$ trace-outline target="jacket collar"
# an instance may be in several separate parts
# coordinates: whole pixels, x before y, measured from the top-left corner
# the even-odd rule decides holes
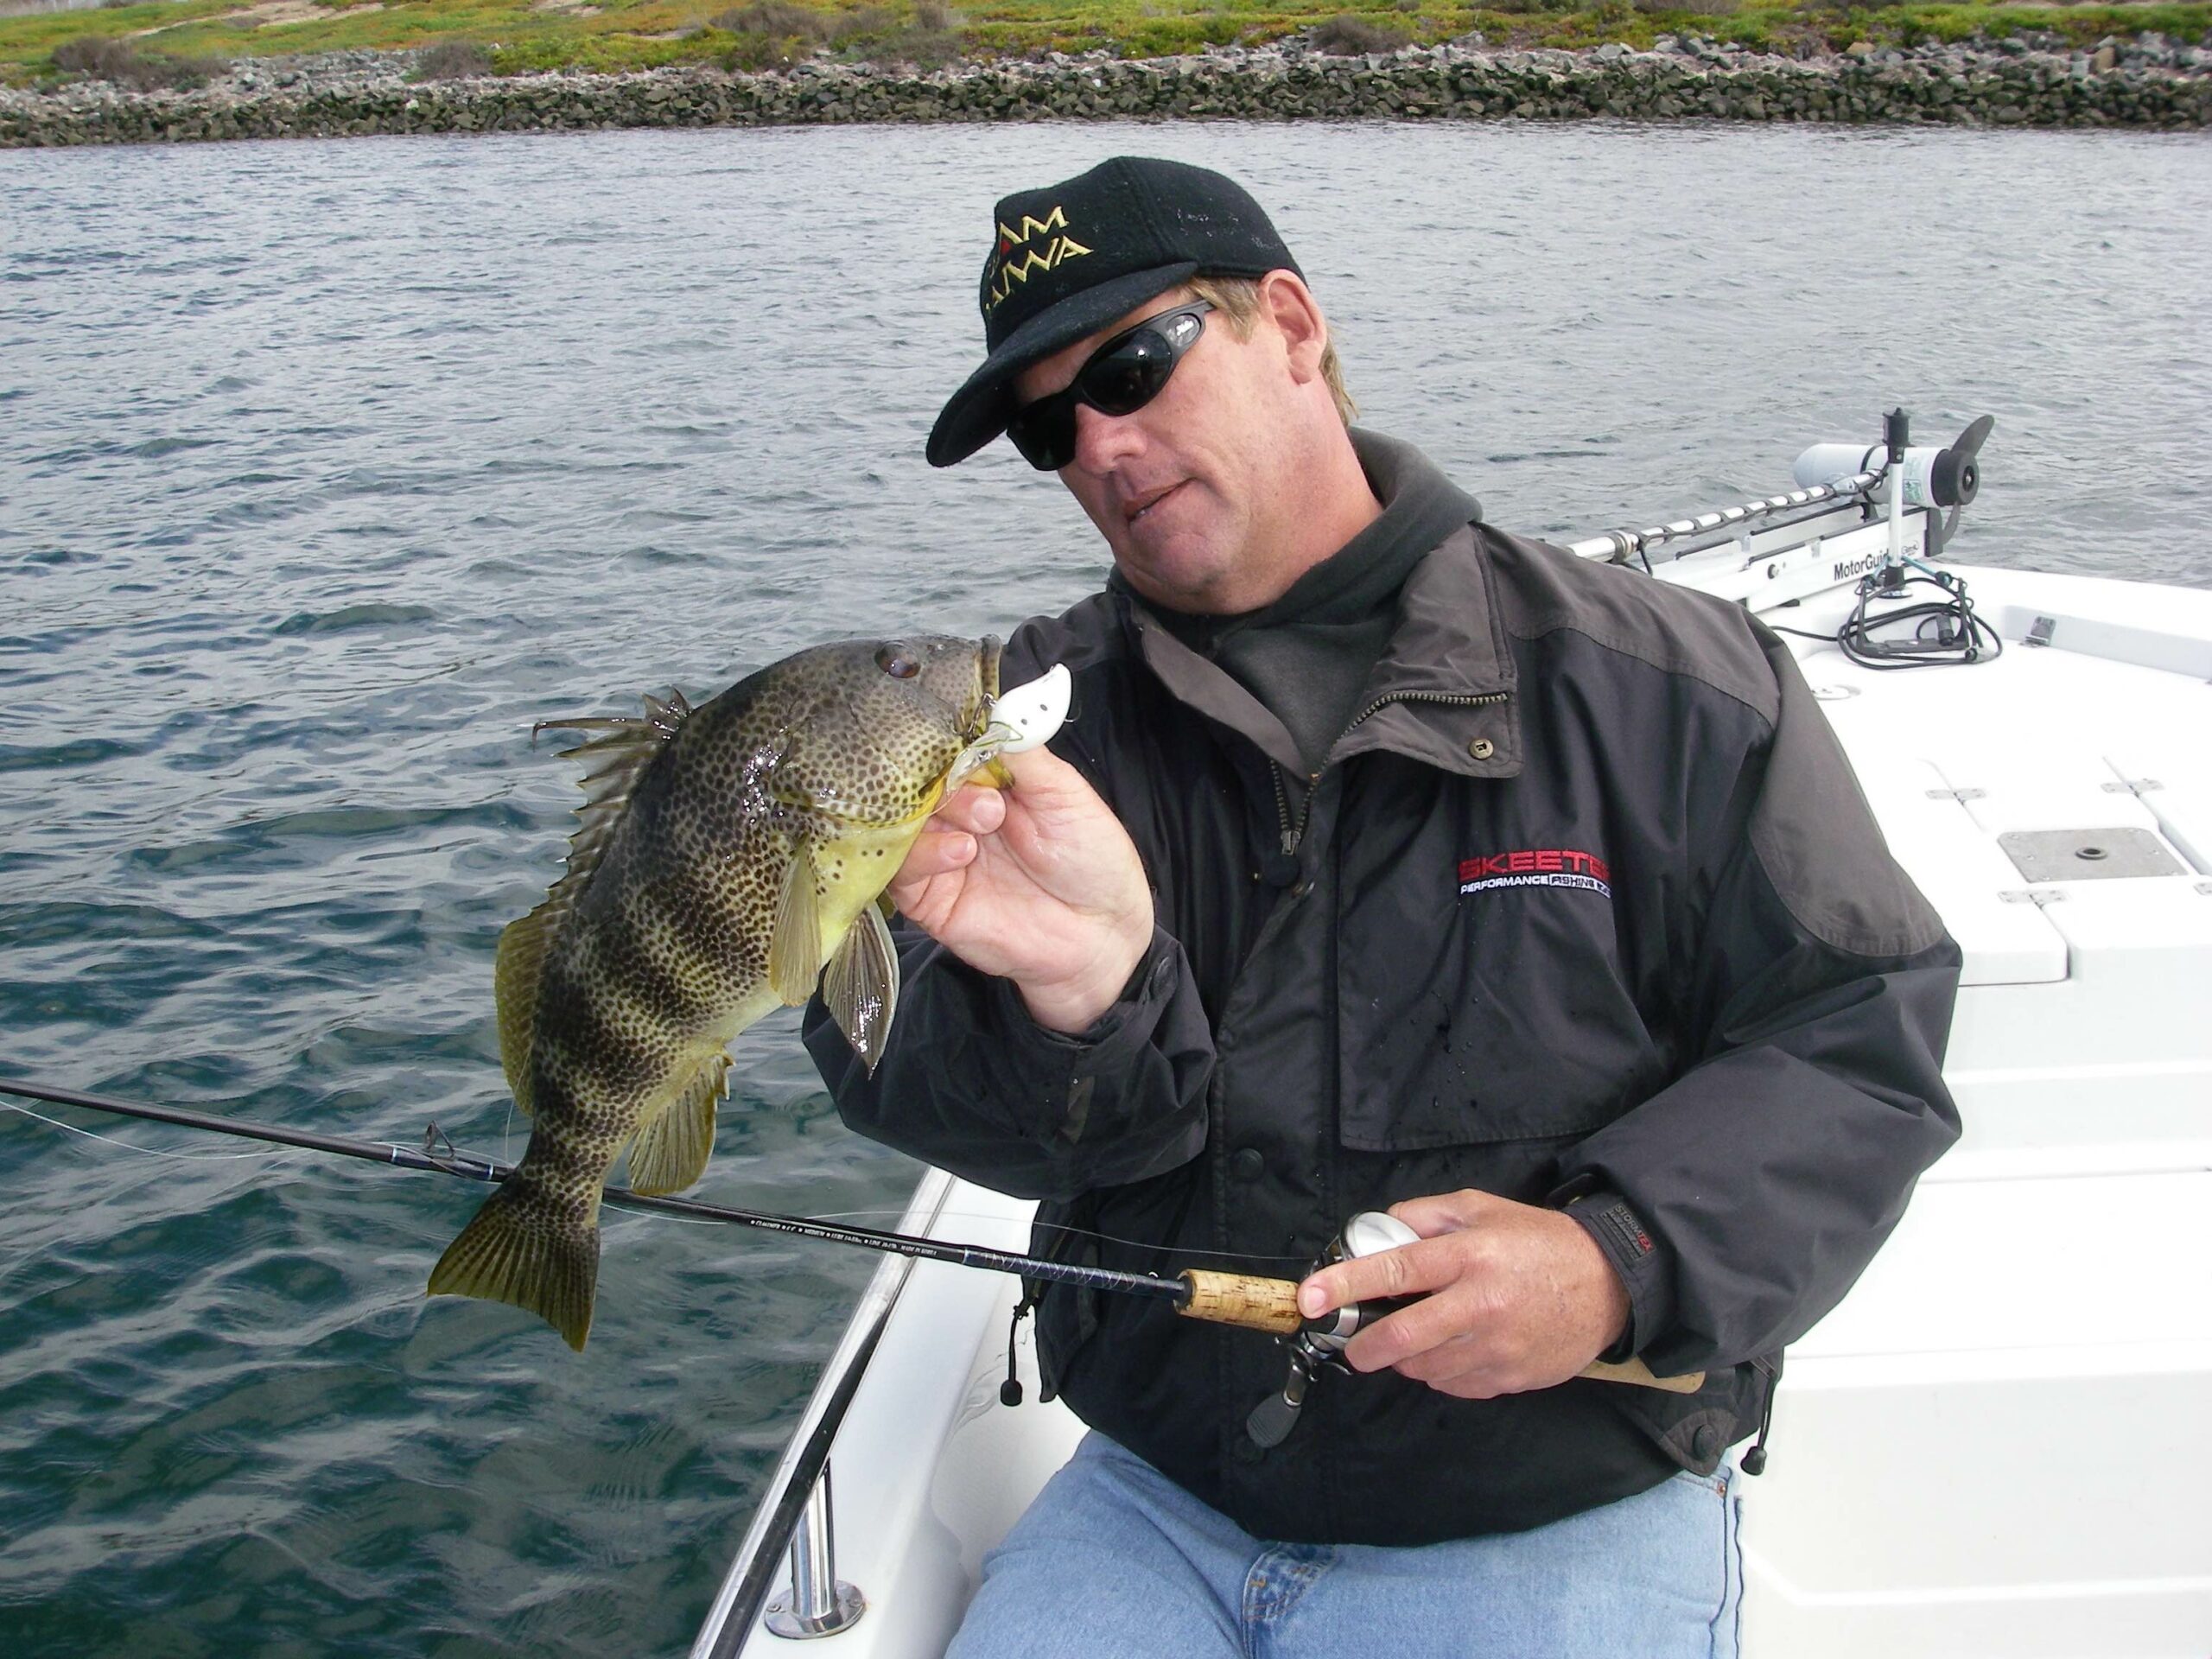
[[[1519,724],[1513,698],[1516,674],[1494,604],[1488,555],[1478,524],[1455,530],[1416,566],[1400,593],[1397,620],[1362,699],[1359,716],[1331,750],[1331,765],[1370,751],[1389,752],[1460,775],[1486,779],[1514,776],[1522,769]],[[1141,657],[1168,691],[1185,705],[1241,734],[1295,777],[1304,771],[1295,745],[1280,721],[1229,674],[1180,642],[1132,593],[1116,589]]]

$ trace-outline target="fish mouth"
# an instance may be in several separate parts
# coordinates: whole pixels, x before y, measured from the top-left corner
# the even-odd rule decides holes
[[[978,694],[964,712],[961,737],[971,748],[984,742],[993,728],[995,707],[1001,692],[1001,669],[1004,645],[995,635],[985,634],[976,645]]]

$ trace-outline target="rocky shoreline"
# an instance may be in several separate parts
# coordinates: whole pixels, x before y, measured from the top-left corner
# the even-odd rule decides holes
[[[359,135],[854,123],[1160,118],[1624,118],[2201,130],[2212,124],[2212,51],[2148,35],[2075,51],[2051,35],[1901,50],[1857,44],[1844,54],[1798,60],[1696,39],[1663,38],[1648,53],[1614,44],[1584,52],[1503,49],[1471,40],[1357,58],[1325,55],[1297,41],[1177,59],[1125,60],[1100,54],[960,67],[931,73],[811,60],[777,73],[747,73],[690,67],[622,75],[569,73],[416,82],[414,54],[358,53],[249,62],[193,91],[137,92],[89,80],[45,92],[0,89],[0,147]]]

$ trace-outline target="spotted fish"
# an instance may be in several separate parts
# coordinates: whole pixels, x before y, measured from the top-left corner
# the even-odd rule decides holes
[[[898,966],[880,896],[942,797],[1012,734],[990,721],[998,675],[998,642],[924,638],[839,642],[807,650],[763,669],[694,710],[680,695],[647,699],[645,716],[547,721],[594,734],[571,752],[590,766],[565,874],[536,909],[502,932],[495,967],[499,1025],[506,1082],[533,1127],[524,1160],[442,1255],[428,1290],[502,1300],[538,1313],[581,1351],[593,1317],[602,1189],[626,1145],[630,1185],[645,1193],[674,1192],[696,1182],[708,1161],[733,1038],[775,1007],[804,1002],[817,988],[871,1071],[880,1057],[898,995]]]

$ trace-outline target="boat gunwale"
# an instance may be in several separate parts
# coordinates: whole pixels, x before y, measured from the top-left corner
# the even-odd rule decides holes
[[[832,1447],[916,1262],[912,1257],[896,1254],[885,1257],[871,1277],[811,1395],[799,1425],[790,1440],[690,1650],[690,1659],[734,1659],[754,1625],[788,1556],[792,1535],[829,1463]],[[935,1226],[955,1181],[950,1173],[931,1166],[919,1179],[896,1230],[910,1233],[928,1232]]]

